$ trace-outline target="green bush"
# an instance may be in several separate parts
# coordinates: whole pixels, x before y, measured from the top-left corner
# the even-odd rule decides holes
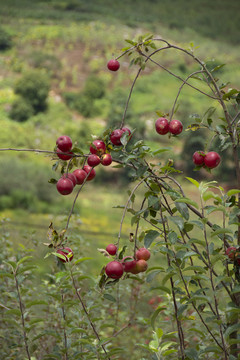
[[[20,122],[24,122],[34,114],[34,110],[31,104],[22,97],[18,97],[13,103],[10,112],[10,118],[16,121]]]
[[[88,97],[90,99],[97,99],[102,98],[105,94],[105,85],[103,81],[99,78],[94,75],[90,75],[86,81],[83,92],[84,96]]]
[[[5,29],[0,28],[0,51],[3,51],[8,49],[11,48],[12,44],[12,42],[10,34],[4,30]]]
[[[39,112],[45,111],[47,108],[47,99],[50,88],[50,84],[48,76],[42,72],[38,70],[34,70],[27,72],[16,82],[14,90],[16,94],[20,95],[22,97],[32,105],[35,114]]]

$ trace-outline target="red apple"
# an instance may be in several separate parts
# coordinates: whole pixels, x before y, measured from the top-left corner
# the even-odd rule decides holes
[[[74,186],[72,181],[68,178],[60,178],[57,183],[56,186],[59,193],[63,195],[67,195],[71,193],[73,190]]]
[[[120,62],[119,64],[118,60],[114,59],[112,59],[108,61],[107,66],[109,70],[113,71],[117,71],[120,67]]]
[[[94,169],[90,166],[89,165],[85,165],[83,168],[83,169],[87,174],[90,173],[87,178],[87,181],[89,181],[93,179],[96,175],[96,173]]]
[[[56,151],[58,157],[62,160],[68,160],[72,158],[74,154],[74,153],[67,151],[63,151],[65,152],[61,151],[58,147]]]
[[[123,264],[118,261],[110,261],[106,266],[105,271],[108,277],[115,279],[120,279],[124,272]]]
[[[67,151],[71,150],[72,146],[72,141],[70,137],[65,135],[62,135],[64,136],[60,136],[57,140],[56,143],[58,148],[63,152],[69,152]]]
[[[183,129],[183,125],[182,125],[181,121],[177,120],[171,120],[169,123],[169,132],[173,134],[173,135],[177,135],[181,133]]]
[[[195,152],[194,153],[192,159],[195,165],[203,165],[204,163],[204,159],[205,153],[202,151],[197,151]]]
[[[90,152],[93,154],[101,155],[105,153],[106,149],[106,147],[105,143],[101,140],[94,140],[91,145],[90,148]]]
[[[163,135],[167,134],[169,131],[169,123],[167,119],[162,117],[158,119],[157,119],[155,123],[155,128],[158,134]]]
[[[117,251],[117,246],[113,244],[109,244],[106,248],[106,251],[111,255],[115,255]]]
[[[134,274],[137,274],[141,272],[145,272],[147,270],[148,266],[147,262],[143,259],[141,259],[136,261],[136,265],[132,268],[130,272]]]
[[[137,250],[136,253],[136,257],[138,260],[142,259],[147,261],[150,258],[151,254],[149,250],[145,248],[141,248]]]
[[[221,160],[220,155],[217,153],[213,151],[210,151],[212,152],[208,152],[205,156],[204,159],[204,163],[207,167],[211,169],[217,167],[219,164]]]
[[[65,257],[65,259],[58,257],[60,261],[65,262],[67,262],[72,261],[73,257],[73,253],[72,249],[68,248],[70,247],[64,247],[66,248],[59,249],[58,248],[57,253]]]
[[[101,164],[105,166],[109,166],[112,162],[112,158],[111,154],[107,153],[103,155],[102,154],[101,160]]]
[[[129,141],[132,137],[132,134],[130,129],[126,127],[124,127],[123,126],[122,131],[125,132],[127,131],[129,135]]]
[[[62,178],[68,178],[72,181],[74,186],[78,183],[77,182],[75,175],[72,173],[66,173],[68,174],[63,174]]]
[[[120,146],[122,145],[121,140],[120,140],[124,132],[122,129],[117,129],[113,131],[110,136],[110,141],[111,141],[113,145]]]
[[[137,262],[132,256],[127,256],[122,259],[122,262],[124,269],[125,272],[131,272],[131,271],[135,266]]]
[[[100,164],[101,161],[99,156],[95,154],[92,154],[88,156],[88,158],[87,162],[90,167],[94,167]]]
[[[83,184],[84,181],[87,175],[86,171],[85,171],[82,169],[77,169],[73,171],[73,175],[75,176],[76,180],[76,182],[78,185]]]
[[[234,260],[234,259],[237,254],[236,255],[237,248],[235,247],[228,247],[226,250],[226,255],[227,255],[229,259]]]

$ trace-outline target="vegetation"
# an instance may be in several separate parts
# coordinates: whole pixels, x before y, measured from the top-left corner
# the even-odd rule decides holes
[[[237,360],[239,348],[239,211],[239,88],[239,50],[236,44],[237,4],[204,4],[208,12],[204,14],[195,0],[190,5],[182,0],[174,3],[151,1],[112,3],[108,1],[99,2],[67,1],[11,1],[1,4],[1,24],[11,35],[14,45],[2,54],[0,75],[1,152],[0,169],[1,184],[0,197],[2,251],[0,255],[1,324],[0,333],[3,343],[0,353],[5,360],[96,359],[125,359],[158,360],[179,359],[183,360],[212,359]],[[62,174],[84,165],[89,158],[89,146],[92,140],[99,137],[105,142],[107,154],[113,156],[113,166],[96,166],[96,178],[73,190],[76,195],[63,196],[57,192],[55,184]],[[112,259],[121,264],[125,256],[137,256],[137,248],[147,247],[152,253],[143,273],[125,273],[120,279],[108,278],[104,268]],[[158,117],[181,119],[184,130],[161,135],[155,131],[155,122]],[[73,159],[63,161],[56,155],[56,139],[64,133],[72,138]],[[222,162],[207,166],[206,160],[194,169],[191,153],[204,150],[204,158],[212,149]],[[112,139],[112,130],[126,126],[131,127],[132,137],[125,131],[118,146]],[[108,72],[106,64],[112,56],[122,64],[117,72]],[[210,19],[211,12],[226,19],[227,32]],[[153,30],[158,34],[168,34],[169,41],[147,35],[139,37],[139,32]],[[118,249],[114,258],[104,248],[113,242]],[[61,256],[70,245],[73,257]],[[19,116],[16,122],[11,119],[14,109]],[[199,49],[191,42],[192,38],[201,44]],[[124,50],[122,43],[123,37],[128,37]],[[222,41],[212,41],[217,34]],[[163,19],[159,25],[159,8]],[[186,25],[194,29],[197,25],[198,35]],[[201,37],[207,33],[211,40]],[[141,21],[141,29],[134,27]]]

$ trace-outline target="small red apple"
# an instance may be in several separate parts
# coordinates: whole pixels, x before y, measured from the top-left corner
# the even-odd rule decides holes
[[[72,141],[70,137],[65,135],[62,135],[64,136],[60,136],[57,140],[56,143],[58,148],[63,152],[69,152],[67,151],[71,150],[72,146]]]
[[[85,171],[82,169],[77,169],[73,171],[73,175],[75,176],[76,180],[76,182],[78,185],[83,184],[84,181],[87,175],[86,171]]]
[[[83,168],[84,171],[88,174],[89,174],[87,178],[87,181],[89,181],[93,179],[96,175],[96,173],[94,169],[90,166],[89,165],[85,165]]]
[[[177,120],[171,120],[169,123],[169,132],[173,134],[173,135],[177,135],[181,133],[183,129],[183,125],[182,125],[181,121]]]
[[[77,183],[77,180],[74,174],[72,173],[66,173],[68,174],[63,174],[62,178],[66,178],[70,179],[73,183],[74,187]]]
[[[60,178],[57,183],[56,186],[59,193],[63,195],[67,195],[71,193],[72,192],[74,187],[73,182],[69,179],[71,178]]]
[[[164,135],[168,133],[169,131],[169,123],[167,119],[162,117],[158,119],[157,119],[155,123],[155,128],[157,133],[161,135]]]
[[[117,71],[120,67],[120,62],[119,64],[118,60],[114,59],[112,59],[108,61],[107,66],[109,70],[113,71]]]
[[[121,140],[120,140],[124,132],[122,129],[117,129],[113,131],[110,136],[110,141],[111,141],[113,145],[120,146],[122,145]]]
[[[141,248],[137,250],[136,253],[136,257],[138,260],[142,259],[147,261],[150,258],[151,254],[149,250],[145,248]]]
[[[204,163],[204,159],[205,153],[202,151],[197,151],[195,152],[194,153],[192,159],[195,165],[203,165]]]
[[[129,135],[129,141],[132,137],[132,134],[130,129],[126,127],[124,127],[123,126],[122,131],[125,132],[127,131]]]
[[[105,166],[109,166],[112,162],[112,158],[111,154],[107,153],[105,154],[103,154],[101,158],[101,164]]]
[[[104,142],[101,140],[94,140],[91,145],[90,148],[90,152],[93,154],[100,155],[104,154],[106,150],[106,146]]]
[[[64,161],[71,159],[73,156],[75,154],[69,151],[61,151],[58,147],[56,151],[58,157],[62,160],[66,160]]]
[[[105,271],[108,277],[115,279],[120,279],[124,272],[123,264],[118,261],[110,261],[106,266]]]
[[[95,154],[92,154],[88,156],[88,158],[87,162],[90,167],[94,167],[100,164],[101,161],[99,156]]]
[[[219,154],[213,151],[210,151],[212,152],[208,152],[205,156],[204,159],[204,163],[207,167],[211,169],[217,167],[219,164],[221,160],[221,158]]]
[[[236,255],[237,248],[235,247],[228,247],[226,250],[226,255],[227,255],[229,259],[234,260],[234,258],[235,258],[237,254]]]
[[[141,272],[145,272],[147,270],[148,266],[147,262],[143,259],[139,259],[141,260],[137,260],[135,266],[132,268],[130,272],[134,274],[137,274]]]
[[[125,272],[131,272],[131,271],[135,266],[137,262],[132,256],[127,256],[122,259],[122,262],[124,269]]]
[[[113,244],[109,244],[106,248],[106,251],[111,255],[115,255],[117,251],[117,246]]]
[[[65,248],[59,249],[58,248],[57,253],[65,257],[65,259],[58,257],[60,261],[65,262],[63,263],[67,262],[72,261],[74,254],[73,256],[73,252],[72,249],[68,247],[63,247]]]

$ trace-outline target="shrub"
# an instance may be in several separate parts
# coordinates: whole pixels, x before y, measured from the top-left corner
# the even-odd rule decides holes
[[[34,110],[31,104],[22,97],[18,97],[13,103],[10,112],[10,118],[16,121],[20,122],[24,122],[34,114]]]
[[[33,70],[26,73],[16,82],[14,90],[16,94],[20,95],[22,97],[31,104],[34,110],[34,113],[45,111],[47,108],[47,99],[50,88],[50,84],[48,76],[42,72],[38,70]]]
[[[8,49],[11,48],[12,44],[12,42],[10,34],[4,30],[5,29],[0,28],[0,51],[3,51]]]

